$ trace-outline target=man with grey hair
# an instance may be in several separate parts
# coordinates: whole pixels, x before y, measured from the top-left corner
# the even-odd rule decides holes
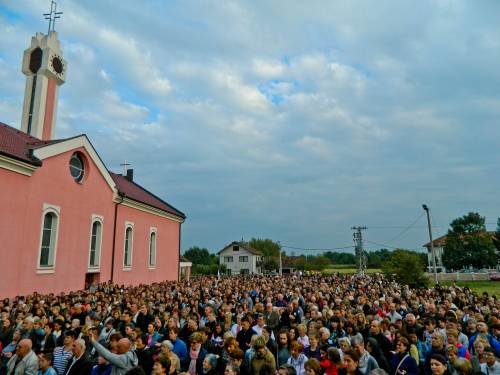
[[[351,339],[351,343],[353,348],[358,354],[360,356],[359,361],[358,368],[363,375],[368,375],[373,369],[380,368],[375,358],[371,356],[365,348],[364,342],[363,338],[361,338],[356,336]]]
[[[7,375],[36,375],[38,371],[38,359],[36,355],[32,350],[32,343],[30,339],[21,339],[17,345],[15,355],[12,356],[7,364]]]
[[[264,313],[263,312],[265,325],[270,326],[273,331],[276,335],[279,327],[280,320],[280,316],[276,310],[274,308],[272,302],[267,302],[266,305]]]
[[[78,339],[73,342],[72,346],[73,358],[69,362],[67,367],[64,373],[66,375],[89,375],[92,369],[93,365],[91,361],[85,353],[86,345],[84,339]]]

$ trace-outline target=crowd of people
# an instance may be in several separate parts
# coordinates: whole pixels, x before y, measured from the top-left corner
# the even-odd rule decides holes
[[[55,295],[34,294],[0,301],[0,374],[83,375],[164,374],[205,375],[292,375],[447,374],[475,374],[500,375],[500,303],[495,296],[477,295],[467,288],[455,286],[427,288],[412,288],[386,279],[381,275],[363,277],[334,275],[290,276],[270,276],[246,275],[220,278],[199,277],[186,281],[127,287],[106,283],[91,286],[88,290]]]

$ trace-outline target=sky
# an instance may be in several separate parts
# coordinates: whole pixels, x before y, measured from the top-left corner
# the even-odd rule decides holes
[[[132,164],[134,180],[188,215],[182,227],[182,251],[196,245],[216,252],[235,239],[270,238],[281,243],[288,254],[313,254],[354,245],[351,226],[364,226],[365,250],[401,247],[420,251],[429,238],[423,203],[430,207],[434,238],[445,234],[452,220],[473,211],[483,215],[492,231],[500,214],[500,125],[500,30],[498,1],[423,0],[363,1],[261,1],[59,0],[57,9],[65,13],[55,24],[68,65],[66,83],[60,88],[56,139],[86,133],[110,171],[120,172],[125,161]],[[20,129],[25,78],[21,72],[22,54],[35,32],[47,32],[48,22],[41,16],[51,8],[49,0],[0,0],[0,121]]]

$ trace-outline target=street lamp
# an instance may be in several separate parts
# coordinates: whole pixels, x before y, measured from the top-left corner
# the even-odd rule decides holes
[[[433,241],[432,234],[430,218],[429,209],[427,205],[423,203],[422,207],[426,212],[427,216],[428,228],[430,240],[431,253],[432,257],[433,263],[434,278],[435,284],[439,284],[437,274],[436,259],[435,250],[433,245]]]

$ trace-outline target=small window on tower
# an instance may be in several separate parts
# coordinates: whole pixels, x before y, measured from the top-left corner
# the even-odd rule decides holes
[[[85,174],[85,167],[83,157],[79,154],[81,153],[76,152],[72,156],[70,160],[70,166],[69,164],[71,176],[73,177],[76,182],[80,182],[82,181]]]
[[[43,51],[38,47],[32,51],[30,58],[30,61],[29,68],[32,73],[37,73],[41,66],[42,61]]]

